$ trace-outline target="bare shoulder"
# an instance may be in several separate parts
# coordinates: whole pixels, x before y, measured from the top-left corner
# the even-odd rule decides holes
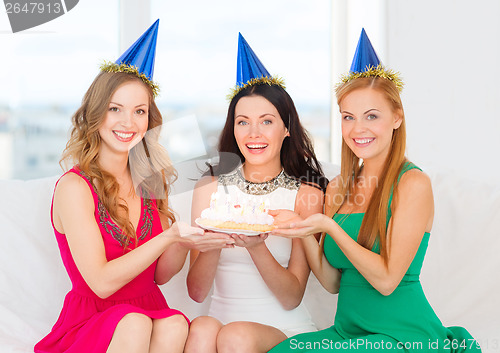
[[[403,204],[408,205],[408,204],[419,205],[429,210],[433,209],[433,195],[431,181],[427,174],[417,169],[413,169],[404,173],[397,186],[397,191],[399,196],[396,200],[396,207]]]
[[[205,176],[196,182],[193,192],[191,208],[191,220],[193,225],[195,219],[200,216],[201,212],[204,208],[208,206],[210,200],[210,196],[212,193],[217,191],[217,178],[210,176]]]
[[[337,193],[342,183],[342,178],[340,174],[339,174],[329,182],[327,188],[326,193],[329,194],[333,193],[333,194]]]
[[[300,214],[321,213],[323,209],[324,199],[324,193],[319,187],[302,183],[297,193],[295,208],[295,211]]]
[[[212,193],[217,191],[217,186],[218,182],[216,177],[210,176],[204,176],[196,182],[193,192],[193,197],[197,199],[207,197],[208,194],[208,198]]]
[[[325,214],[329,214],[332,206],[335,203],[332,201],[336,200],[336,195],[338,194],[343,181],[342,182],[342,178],[341,174],[339,174],[329,182],[326,190],[325,199]]]
[[[203,176],[196,182],[195,187],[196,188],[214,188],[214,185],[217,185],[217,178],[213,176]]]
[[[319,201],[323,204],[324,195],[323,191],[318,187],[320,186],[315,186],[302,183],[298,191],[297,195],[297,199],[301,199],[300,200],[304,199],[308,202],[314,202]]]
[[[432,193],[432,186],[431,181],[428,175],[422,171],[418,169],[411,169],[403,174],[399,182],[398,187],[400,193],[411,195],[417,195],[421,193]]]
[[[73,173],[68,173],[59,180],[54,193],[53,214],[53,222],[56,229],[61,233],[66,234],[68,222],[76,224],[75,218],[83,219],[86,217],[91,217],[95,209],[93,197],[90,189],[86,181],[79,176]]]
[[[323,192],[319,186],[315,184],[313,185],[302,183],[298,191],[298,194],[303,195],[323,195]]]
[[[60,179],[56,187],[54,197],[55,201],[58,200],[78,199],[79,200],[93,200],[91,191],[86,181],[79,176],[74,173],[67,173]]]

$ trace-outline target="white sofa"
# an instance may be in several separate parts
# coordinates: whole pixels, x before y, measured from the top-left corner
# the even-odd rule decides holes
[[[445,175],[438,172],[428,171],[433,183],[436,209],[434,225],[421,278],[427,297],[445,326],[465,326],[481,344],[484,352],[500,352],[500,187],[460,178],[456,175]],[[70,283],[62,264],[50,222],[49,214],[51,198],[56,177],[28,181],[10,180],[0,180],[0,353],[32,352],[34,344],[48,332],[57,319],[65,295],[70,288]],[[331,325],[335,311],[337,297],[324,291],[312,275],[304,298],[319,328],[324,328]],[[181,272],[162,288],[170,306],[182,310],[191,318],[206,312],[207,303],[197,304],[188,297],[185,281],[186,265]],[[170,202],[181,220],[189,221],[193,178],[181,165],[179,169],[180,178]],[[338,169],[328,164],[326,169],[329,176],[333,176]]]

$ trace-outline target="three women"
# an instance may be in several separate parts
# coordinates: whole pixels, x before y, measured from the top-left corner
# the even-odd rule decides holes
[[[181,313],[168,307],[156,284],[166,283],[182,267],[188,248],[193,248],[187,282],[190,297],[202,302],[216,281],[209,316],[193,320],[185,349],[189,352],[265,352],[288,337],[302,332],[315,331],[315,327],[301,302],[310,268],[327,290],[340,293],[334,326],[326,330],[295,336],[278,345],[272,352],[335,350],[371,351],[375,345],[412,351],[431,350],[429,342],[438,342],[437,351],[449,351],[458,344],[462,350],[480,350],[464,328],[444,328],[425,298],[418,278],[430,233],[433,217],[432,189],[428,177],[405,158],[405,124],[398,77],[375,62],[364,63],[361,52],[356,58],[351,73],[337,89],[337,98],[342,115],[343,151],[341,173],[327,187],[323,214],[323,192],[326,182],[290,97],[281,82],[267,74],[244,77],[230,103],[227,120],[220,139],[219,151],[238,154],[243,165],[218,165],[215,175],[201,179],[194,193],[192,215],[193,221],[209,203],[210,194],[217,190],[238,197],[247,195],[269,198],[280,228],[273,233],[282,237],[231,235],[208,233],[200,240],[201,229],[177,224],[168,205],[166,193],[174,173],[153,132],[151,140],[143,139],[147,132],[161,125],[161,117],[154,103],[154,87],[145,71],[135,72],[129,62],[121,62],[98,75],[73,118],[74,128],[64,156],[77,164],[59,180],[54,194],[52,220],[63,260],[74,287],[66,298],[63,311],[52,332],[35,347],[35,352],[86,351],[105,352],[184,350],[188,329],[187,319]],[[131,168],[129,156],[144,152],[137,169]],[[255,55],[240,39],[245,55]],[[332,343],[327,347],[315,345],[325,339]],[[314,236],[323,232],[322,243]],[[357,48],[372,48],[364,43]]]

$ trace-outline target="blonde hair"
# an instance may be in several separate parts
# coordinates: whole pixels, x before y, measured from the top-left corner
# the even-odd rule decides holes
[[[370,77],[368,78],[358,78],[345,83],[337,87],[336,92],[337,102],[339,106],[344,97],[357,89],[370,88],[381,92],[390,103],[394,112],[398,113],[402,121],[400,127],[394,130],[388,155],[374,191],[369,201],[367,209],[362,222],[358,237],[358,243],[367,249],[371,250],[378,239],[380,254],[386,263],[388,258],[387,238],[388,228],[387,230],[389,199],[392,191],[395,199],[397,195],[397,183],[399,175],[405,162],[406,134],[404,112],[398,89],[392,81],[378,77]],[[329,211],[327,215],[331,218],[340,208],[354,190],[355,185],[362,169],[359,159],[343,140],[342,147],[340,182],[337,194],[326,200]],[[322,239],[322,249],[324,245],[324,233]]]
[[[163,119],[154,101],[153,91],[136,76],[128,73],[115,73],[101,72],[94,80],[82,100],[82,104],[72,117],[72,127],[70,137],[59,163],[65,171],[70,166],[77,164],[79,169],[85,173],[110,216],[123,231],[125,238],[123,244],[125,250],[131,242],[138,243],[137,235],[129,219],[128,208],[123,200],[118,196],[119,190],[119,185],[115,177],[101,168],[97,160],[101,141],[99,129],[103,122],[107,112],[111,98],[120,86],[129,82],[140,82],[147,89],[149,97],[148,131],[144,139],[129,151],[129,167],[134,181],[141,180],[136,190],[143,198],[156,198],[156,206],[160,214],[166,216],[170,225],[175,221],[175,217],[168,205],[168,196],[170,185],[177,177],[176,172],[172,165],[167,153],[158,141]],[[130,169],[130,162],[133,158],[134,166]]]

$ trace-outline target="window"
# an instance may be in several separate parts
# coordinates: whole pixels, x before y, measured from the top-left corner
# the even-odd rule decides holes
[[[244,3],[227,0],[184,2],[166,2],[159,0],[146,0],[139,5],[150,9],[150,18],[144,29],[159,17],[160,22],[154,78],[160,85],[161,92],[157,102],[168,124],[173,124],[165,141],[166,147],[175,162],[202,156],[214,156],[219,133],[225,121],[228,103],[226,96],[235,83],[238,32],[242,33],[270,72],[284,78],[289,93],[294,100],[303,124],[312,136],[318,158],[328,161],[330,157],[330,104],[332,88],[330,77],[330,2],[322,0],[300,1],[255,1]],[[76,7],[63,16],[33,29],[11,34],[6,13],[0,25],[5,56],[0,72],[0,179],[11,178],[28,179],[61,174],[58,161],[67,141],[72,115],[78,107],[85,92],[95,76],[102,60],[115,60],[121,53],[119,46],[120,37],[131,35],[137,27],[121,25],[124,31],[120,33],[120,19],[137,16],[134,26],[147,19],[133,9],[139,3],[128,0],[115,0],[109,1],[87,0],[78,2]]]
[[[81,0],[76,7],[59,18],[28,30],[12,34],[5,11],[0,13],[0,17],[4,17],[1,22],[3,57],[0,74],[0,179],[11,178],[27,179],[54,175],[62,173],[58,161],[67,141],[71,116],[78,107],[86,90],[98,71],[102,59],[115,59],[118,48],[118,1]]]
[[[173,160],[181,159],[175,155],[175,150],[183,150],[191,158],[202,143],[209,156],[214,156],[218,137],[226,118],[228,102],[226,96],[235,84],[238,32],[242,34],[270,73],[284,78],[288,91],[295,103],[302,122],[313,138],[317,156],[321,160],[329,161],[330,141],[330,104],[332,88],[330,78],[330,2],[322,0],[302,1],[278,0],[272,2],[259,0],[244,3],[230,0],[177,2],[173,3],[159,0],[151,0],[151,22],[160,17],[155,73],[155,79],[161,86],[161,96],[156,100],[165,120],[188,119],[191,123],[195,121],[199,127],[201,138],[194,143],[192,139],[177,139],[174,146],[166,146]]]

